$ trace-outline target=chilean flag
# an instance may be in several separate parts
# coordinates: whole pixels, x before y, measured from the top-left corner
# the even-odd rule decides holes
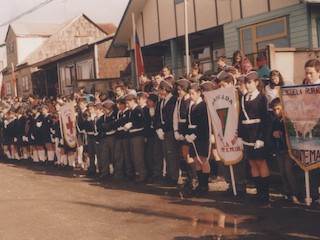
[[[138,78],[145,72],[141,48],[138,36],[137,31],[135,31],[135,55],[136,69],[136,73],[138,77]]]

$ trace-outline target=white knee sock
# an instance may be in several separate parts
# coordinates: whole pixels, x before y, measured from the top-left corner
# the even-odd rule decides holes
[[[69,155],[68,154],[68,158],[69,166],[74,167],[75,167],[75,155],[73,154]]]
[[[39,158],[41,162],[45,162],[46,160],[46,154],[45,150],[38,150]]]
[[[66,154],[62,154],[64,155],[61,155],[61,162],[63,165],[67,165],[68,163],[68,158]]]
[[[47,152],[48,157],[48,161],[54,161],[55,152],[51,150]]]
[[[38,151],[36,150],[34,150],[32,156],[33,162],[39,162],[39,158]]]

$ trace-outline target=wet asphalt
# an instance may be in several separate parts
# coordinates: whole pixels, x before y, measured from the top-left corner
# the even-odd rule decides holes
[[[272,190],[272,200],[270,205],[264,206],[256,204],[251,200],[252,194],[240,199],[222,196],[226,187],[225,182],[218,182],[210,183],[210,192],[203,197],[191,198],[182,198],[175,186],[160,184],[126,182],[107,180],[101,181],[97,178],[87,178],[84,172],[79,170],[62,170],[52,166],[36,166],[29,162],[6,162],[0,161],[0,240],[34,240],[55,240],[59,239],[66,240],[143,239],[171,239],[175,240],[190,239],[286,239],[294,240],[311,239],[320,239],[320,207],[294,203],[288,203],[284,201],[276,186]],[[249,186],[248,193],[254,193],[254,189]]]

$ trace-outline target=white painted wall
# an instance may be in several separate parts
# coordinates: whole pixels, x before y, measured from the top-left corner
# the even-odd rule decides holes
[[[42,44],[48,38],[39,38],[41,37],[29,38],[17,37],[17,39],[18,63],[21,63],[28,55]]]

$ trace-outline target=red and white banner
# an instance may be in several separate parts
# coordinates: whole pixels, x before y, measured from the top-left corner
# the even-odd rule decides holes
[[[138,77],[138,78],[145,72],[144,68],[144,64],[143,59],[142,52],[141,48],[140,43],[137,32],[135,30],[135,55],[136,69],[136,73]]]
[[[225,165],[232,165],[242,160],[243,156],[243,152],[241,147],[241,143],[238,138],[238,129],[239,107],[238,94],[236,89],[233,87],[231,88],[219,88],[219,89],[203,93],[207,104],[208,112],[210,115],[212,128],[214,132],[216,148],[221,159]]]
[[[68,146],[72,148],[76,147],[77,143],[76,128],[75,120],[76,121],[74,106],[73,102],[69,102],[62,106],[61,107],[61,115],[60,113],[61,118],[61,122],[64,138],[64,139]]]

